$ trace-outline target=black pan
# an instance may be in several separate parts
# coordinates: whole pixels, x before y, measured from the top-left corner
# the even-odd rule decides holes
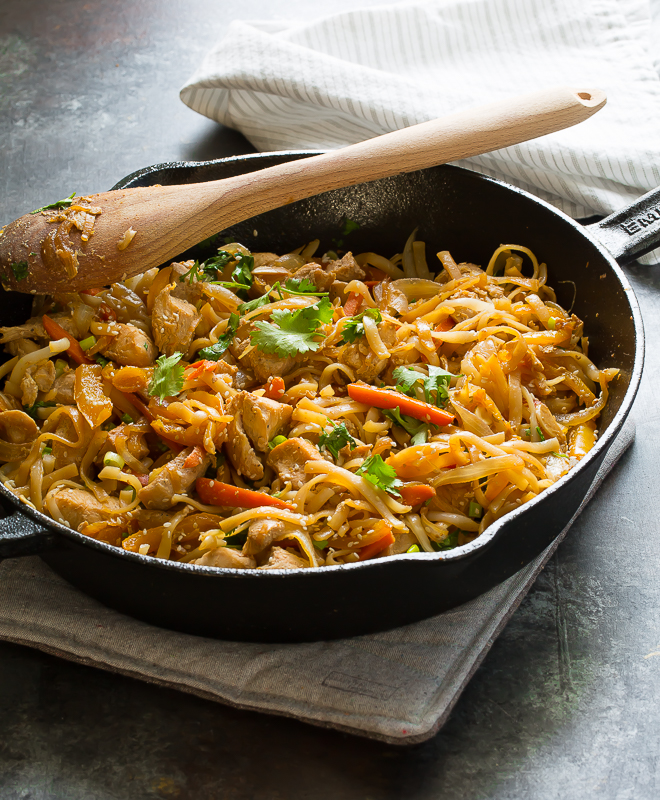
[[[431,616],[478,596],[513,574],[543,551],[573,516],[630,409],[640,381],[643,359],[643,330],[638,306],[628,281],[618,265],[645,253],[660,241],[660,190],[587,229],[530,194],[479,174],[456,167],[443,166],[324,194],[262,215],[221,233],[253,249],[285,252],[313,238],[320,238],[322,249],[374,250],[388,255],[399,251],[415,226],[432,253],[448,248],[456,260],[485,264],[496,247],[505,242],[528,245],[549,267],[550,283],[557,291],[559,302],[584,319],[592,357],[600,367],[619,366],[622,375],[612,384],[610,402],[601,417],[599,442],[572,472],[531,502],[498,521],[474,542],[447,552],[393,557],[312,571],[272,572],[222,570],[161,560],[125,551],[79,534],[19,502],[4,486],[0,486],[0,499],[10,515],[0,522],[0,558],[39,553],[43,560],[69,582],[108,606],[156,625],[205,636],[239,640],[292,642],[351,636],[390,628]],[[116,187],[199,182],[256,170],[310,154],[284,153],[253,155],[202,163],[161,164],[130,175]],[[29,314],[30,297],[1,293],[0,317],[5,325],[21,323]],[[345,237],[340,233],[346,218],[358,222],[360,227]],[[201,258],[211,254],[212,245],[193,253]]]

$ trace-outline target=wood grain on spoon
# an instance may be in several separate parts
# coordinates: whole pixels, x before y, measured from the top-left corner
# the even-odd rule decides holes
[[[34,293],[79,290],[107,285],[160,265],[204,239],[236,223],[281,206],[328,191],[481,154],[539,137],[584,121],[606,104],[603,91],[558,87],[473,108],[329,152],[325,154],[218,181],[176,186],[158,186],[112,191],[75,199],[74,203],[95,209],[95,215],[73,209],[63,212],[64,220],[49,221],[49,213],[29,213],[8,225],[0,232],[0,281],[6,289]],[[87,242],[82,238],[86,231],[70,226],[70,217],[75,214],[94,228]],[[129,229],[136,232],[129,244],[120,250]]]

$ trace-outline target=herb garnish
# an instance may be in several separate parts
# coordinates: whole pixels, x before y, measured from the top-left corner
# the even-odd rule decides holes
[[[239,314],[232,313],[229,318],[228,325],[225,333],[220,337],[216,343],[207,347],[201,349],[198,354],[199,358],[206,360],[217,362],[227,350],[239,326]]]
[[[327,324],[332,318],[334,309],[326,295],[313,305],[293,311],[278,309],[274,310],[271,316],[272,322],[259,321],[255,323],[256,330],[250,333],[251,343],[267,355],[275,353],[281,357],[293,356],[299,353],[318,350],[321,343],[316,337],[321,333],[317,330],[321,324]]]
[[[35,420],[39,420],[37,413],[38,408],[52,407],[56,405],[56,401],[37,401],[31,406],[24,406],[24,410],[29,416]]]
[[[432,392],[435,392],[435,405],[439,407],[444,406],[449,398],[449,386],[454,374],[439,367],[428,365],[428,378],[413,368],[399,367],[393,371],[393,377],[396,383],[396,389],[407,395],[414,397],[416,385],[420,380],[423,386],[424,396],[427,403],[433,403]]]
[[[429,427],[428,423],[422,422],[412,417],[402,414],[398,406],[393,409],[381,409],[381,413],[398,425],[411,435],[411,446],[423,444],[427,442],[429,434]]]
[[[181,392],[184,382],[184,367],[178,363],[184,355],[178,351],[169,356],[163,355],[157,359],[155,368],[153,378],[148,387],[148,391],[150,395],[159,397],[162,400],[168,397],[174,396]]]
[[[54,210],[66,208],[70,207],[72,205],[73,199],[76,195],[76,192],[73,192],[70,196],[62,200],[60,200],[30,212],[33,216],[34,215],[46,210]]]
[[[365,316],[372,318],[376,323],[380,323],[382,320],[381,312],[376,308],[368,308],[349,319],[342,328],[342,339],[339,340],[339,344],[352,343],[365,334],[364,325],[363,320]]]
[[[333,456],[337,460],[339,452],[345,445],[350,444],[351,449],[357,446],[357,443],[347,430],[345,423],[337,424],[331,423],[333,426],[329,433],[323,431],[319,439],[319,449],[327,449]]]
[[[361,466],[356,470],[356,474],[360,475],[372,483],[378,488],[393,495],[400,496],[398,489],[402,485],[402,481],[398,478],[394,468],[387,464],[385,462],[380,455],[373,455],[365,460]]]
[[[19,281],[23,280],[28,277],[29,270],[28,261],[20,261],[18,262],[13,262],[11,265],[11,269],[13,273],[16,280]]]

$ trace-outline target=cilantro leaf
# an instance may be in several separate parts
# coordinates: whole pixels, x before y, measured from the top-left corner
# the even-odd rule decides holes
[[[148,391],[150,395],[159,397],[161,400],[167,397],[175,396],[182,390],[184,381],[184,367],[178,363],[184,355],[180,352],[176,352],[171,356],[163,355],[157,359],[153,377],[148,387]]]
[[[364,328],[363,319],[366,315],[372,319],[379,324],[382,320],[381,312],[376,308],[368,308],[349,319],[342,328],[342,339],[339,340],[339,344],[352,343],[365,334]]]
[[[38,420],[37,409],[47,407],[52,407],[56,405],[56,401],[37,401],[31,406],[24,406],[24,411],[31,417],[36,420]]]
[[[402,415],[398,406],[393,409],[381,409],[382,414],[404,429],[412,437],[411,442],[411,446],[427,443],[429,432],[429,425],[406,415]]]
[[[299,353],[318,350],[321,342],[314,337],[320,334],[318,327],[331,321],[334,312],[334,308],[326,295],[313,305],[294,311],[278,309],[272,312],[271,323],[260,321],[254,324],[256,329],[250,333],[251,343],[263,352],[267,354],[275,353],[281,357],[293,356]]]
[[[345,445],[350,444],[352,450],[358,444],[347,430],[346,426],[343,422],[342,424],[334,425],[329,433],[323,432],[319,439],[319,449],[327,449],[337,460],[339,452]]]
[[[70,196],[62,200],[58,201],[37,209],[29,213],[34,215],[46,210],[53,210],[67,208],[72,205],[73,199],[76,195],[76,192],[73,192]]]
[[[293,294],[327,295],[328,292],[319,291],[317,287],[313,282],[306,278],[297,278],[293,277],[286,280],[284,289]]]
[[[253,280],[252,271],[254,268],[254,259],[251,255],[247,255],[237,252],[234,256],[236,263],[231,276],[234,281],[248,288],[252,286]],[[218,251],[223,253],[226,251]]]
[[[449,386],[454,374],[439,367],[428,365],[428,377],[414,369],[406,367],[399,367],[393,371],[393,377],[396,383],[396,389],[410,396],[415,396],[415,387],[418,382],[422,382],[425,399],[428,404],[433,402],[432,392],[435,392],[435,405],[444,406],[449,398]]]
[[[347,217],[341,233],[344,237],[348,235],[354,231],[359,229],[361,224],[349,219]]]
[[[227,350],[239,326],[239,314],[231,313],[225,334],[219,337],[218,341],[214,344],[207,347],[203,348],[198,352],[198,356],[202,359],[217,362]]]
[[[374,455],[366,459],[360,467],[356,470],[356,474],[360,475],[380,489],[396,496],[400,496],[398,489],[402,485],[402,481],[398,478],[394,468],[387,464],[385,462],[380,455]]]
[[[29,270],[27,261],[20,261],[18,262],[13,262],[11,265],[11,269],[17,281],[24,280],[28,275]]]
[[[263,295],[263,296],[242,304],[238,308],[238,310],[241,315],[246,314],[260,307],[265,306],[270,304],[270,300],[269,295]]]
[[[205,260],[201,264],[196,260],[192,267],[178,279],[181,283],[187,279],[190,284],[197,281],[217,282],[218,273],[223,271],[229,263],[235,260],[236,264],[232,272],[232,282],[219,282],[231,289],[236,288],[242,289],[251,287],[253,281],[252,272],[254,265],[254,258],[250,255],[246,255],[240,252],[233,253],[219,249],[217,255]]]

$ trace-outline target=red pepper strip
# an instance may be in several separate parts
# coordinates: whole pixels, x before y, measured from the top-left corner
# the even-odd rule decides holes
[[[395,542],[395,538],[388,524],[387,526],[388,530],[385,536],[366,546],[359,551],[359,561],[368,560],[384,550]]]
[[[362,303],[363,299],[361,295],[357,293],[351,292],[344,306],[344,311],[347,316],[354,316],[358,311]]]
[[[263,493],[234,486],[216,480],[205,478],[198,478],[195,485],[196,490],[202,503],[209,505],[249,508],[255,508],[263,506],[273,506],[293,510],[294,506],[279,499]]]
[[[134,393],[128,392],[121,392],[124,396],[136,409],[140,413],[147,418],[150,423],[154,421],[155,417],[148,408]]]
[[[189,366],[186,371],[186,380],[196,380],[202,373],[207,372],[214,371],[217,365],[217,362],[206,360],[202,360],[194,363]]]
[[[274,400],[279,400],[285,392],[285,383],[282,377],[277,376],[269,378],[266,384],[264,397]]]
[[[367,266],[366,270],[369,280],[368,282],[373,282],[378,283],[384,280],[389,277],[385,272],[377,268],[371,266]]]
[[[415,506],[420,504],[436,496],[436,490],[430,486],[422,484],[414,484],[401,486],[399,490],[401,497],[401,502],[406,505]]]
[[[87,357],[82,350],[78,341],[55,321],[46,315],[43,315],[42,319],[44,327],[46,331],[52,340],[57,340],[63,338],[67,338],[71,344],[66,352],[71,358],[79,364],[94,364],[95,362]]]
[[[447,318],[443,320],[436,325],[434,329],[435,332],[446,332],[452,329],[455,324],[451,317],[447,317]]]
[[[410,398],[397,391],[377,388],[363,384],[349,384],[347,388],[349,396],[354,400],[377,408],[388,409],[399,407],[401,413],[407,415],[424,422],[429,422],[441,426],[449,425],[456,419],[453,415],[443,410],[425,402]]]

